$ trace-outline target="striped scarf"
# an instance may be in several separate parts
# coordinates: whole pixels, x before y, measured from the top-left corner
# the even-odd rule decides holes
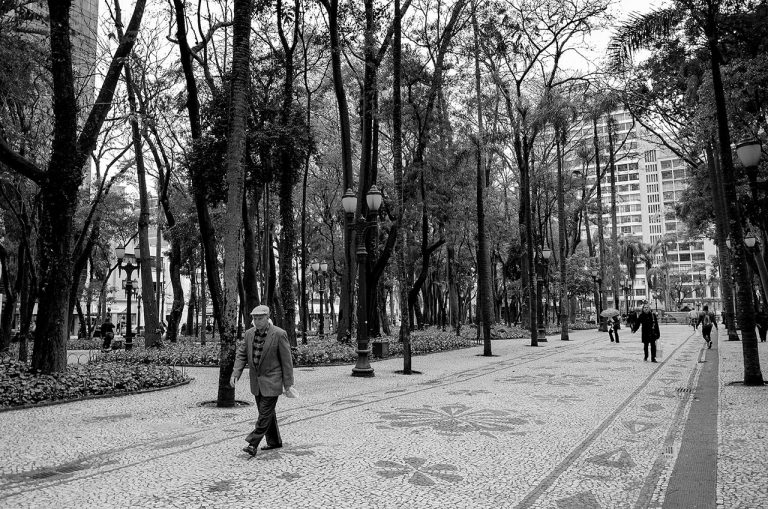
[[[267,332],[269,329],[267,328],[263,333],[263,337],[256,331],[254,335],[253,342],[253,360],[254,366],[258,367],[260,359],[263,349]]]

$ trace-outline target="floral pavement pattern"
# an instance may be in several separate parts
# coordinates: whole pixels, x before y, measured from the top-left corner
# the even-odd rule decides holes
[[[465,404],[453,404],[436,408],[426,405],[421,408],[402,408],[392,412],[379,412],[387,426],[398,428],[429,428],[442,435],[453,436],[476,432],[495,438],[494,432],[519,432],[517,427],[529,423],[528,419],[520,417],[512,416],[509,412],[502,410],[483,409],[475,410]]]
[[[435,485],[437,480],[452,483],[456,483],[462,481],[463,477],[457,474],[458,468],[450,464],[434,464],[428,465],[426,459],[415,457],[407,457],[401,462],[383,460],[376,463],[375,466],[381,469],[376,473],[381,476],[390,479],[406,476],[408,483],[420,486],[430,486]]]

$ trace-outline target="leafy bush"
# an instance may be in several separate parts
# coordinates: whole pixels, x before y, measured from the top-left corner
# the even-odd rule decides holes
[[[186,365],[205,366],[214,366],[218,365],[220,346],[218,342],[214,343],[210,342],[205,345],[196,344],[190,340],[176,343],[165,343],[163,347],[147,349],[135,344],[132,350],[117,350],[97,355],[96,362],[109,362],[118,361],[131,364]]]
[[[0,364],[0,408],[4,408],[50,401],[78,399],[86,396],[123,394],[146,389],[165,387],[189,380],[189,378],[177,370],[167,366],[139,365],[116,362],[105,362],[83,365],[70,365],[65,373],[46,375],[34,370],[26,363],[4,359]]]
[[[177,366],[217,366],[220,352],[220,345],[218,341],[208,343],[204,345],[195,342],[193,337],[180,337],[178,343],[165,343],[161,349],[147,349],[136,346],[130,351],[120,350],[98,355],[92,363],[121,362],[132,364],[153,364]],[[356,344],[341,344],[331,337],[321,340],[317,336],[310,337],[307,346],[299,343],[294,360],[296,366],[310,366],[352,363],[357,359]],[[472,329],[462,328],[462,336],[458,337],[451,330],[441,331],[435,327],[421,331],[414,331],[411,336],[412,342],[412,354],[417,355],[473,346],[474,333]],[[388,341],[390,356],[402,355],[402,346],[396,337],[383,337],[376,340]]]

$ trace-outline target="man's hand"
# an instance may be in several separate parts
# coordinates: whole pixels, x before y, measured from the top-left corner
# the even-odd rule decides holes
[[[284,396],[288,397],[289,398],[296,398],[297,394],[293,388],[293,386],[288,386],[284,388]]]
[[[230,379],[230,386],[233,388],[235,388],[235,386],[238,380],[239,379],[234,376],[233,375]]]

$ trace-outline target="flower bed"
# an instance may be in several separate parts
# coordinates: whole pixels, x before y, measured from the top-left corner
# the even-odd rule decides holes
[[[0,364],[0,410],[21,406],[64,400],[72,400],[103,395],[119,395],[145,390],[171,386],[188,381],[189,377],[168,366],[144,365],[110,362],[102,362],[84,365],[71,365],[66,372],[46,375],[32,369],[25,363],[4,359]]]
[[[118,361],[133,364],[155,364],[177,366],[218,366],[220,344],[216,341],[201,346],[192,337],[180,337],[178,343],[165,343],[161,349],[146,349],[136,346],[130,351],[119,350],[97,355],[94,363]],[[357,358],[356,345],[339,343],[332,336],[322,340],[316,337],[309,337],[307,345],[299,344],[294,358],[296,367],[353,363]],[[442,331],[437,328],[431,328],[421,331],[414,331],[411,335],[413,356],[474,346],[474,329],[463,328],[461,337],[449,330]],[[394,337],[375,338],[376,341],[388,341],[390,356],[402,356],[402,344]]]

